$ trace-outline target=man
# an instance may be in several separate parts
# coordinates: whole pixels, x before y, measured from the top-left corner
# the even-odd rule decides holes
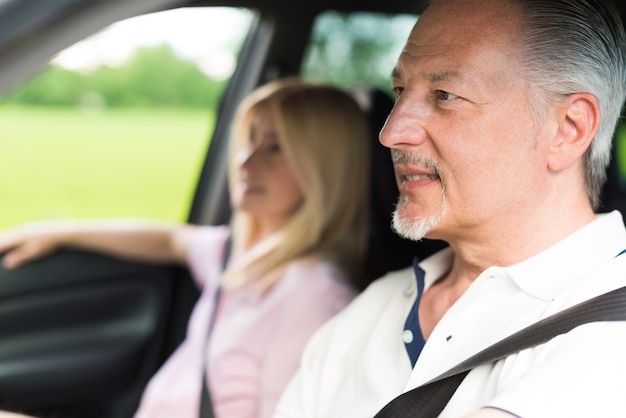
[[[291,383],[278,406],[276,418],[371,417],[397,395],[421,385],[484,348],[541,319],[591,297],[626,285],[626,256],[617,256],[626,246],[626,233],[620,213],[595,215],[610,153],[611,137],[624,100],[626,81],[625,35],[619,17],[606,0],[434,0],[417,22],[395,67],[392,84],[398,98],[379,139],[391,150],[401,195],[394,216],[394,228],[403,236],[417,240],[426,237],[445,240],[451,246],[407,270],[393,273],[373,284],[349,307],[314,336],[305,352],[299,373]],[[626,322],[585,324],[547,343],[471,371],[453,395],[441,417],[606,417],[626,415]]]

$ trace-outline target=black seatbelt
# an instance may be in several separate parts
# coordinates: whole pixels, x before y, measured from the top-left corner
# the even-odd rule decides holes
[[[490,346],[423,385],[405,393],[395,398],[376,414],[374,418],[435,418],[439,416],[460,384],[469,372],[475,367],[500,360],[510,355],[546,342],[558,335],[566,333],[578,326],[589,322],[608,321],[626,321],[626,286],[588,300],[546,318]]]
[[[210,394],[207,382],[207,377],[206,372],[207,368],[206,353],[208,342],[214,326],[221,294],[221,285],[218,284],[215,295],[213,307],[204,348],[203,353],[202,382],[201,397],[200,401],[199,418],[215,418]],[[229,259],[232,245],[230,237],[229,237],[226,243],[222,260],[222,273],[225,269]]]

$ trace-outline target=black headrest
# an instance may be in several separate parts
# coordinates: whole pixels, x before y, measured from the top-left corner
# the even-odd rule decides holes
[[[618,135],[614,139],[611,162],[607,170],[607,180],[603,188],[601,198],[602,204],[598,212],[609,212],[613,210],[619,210],[622,214],[626,214],[626,180],[624,170],[620,167],[620,163],[617,152],[617,142],[619,139]]]

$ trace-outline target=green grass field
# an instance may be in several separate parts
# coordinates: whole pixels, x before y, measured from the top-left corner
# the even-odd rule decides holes
[[[86,114],[78,110],[13,107],[3,106],[0,110],[0,200],[0,229],[26,221],[60,218],[85,218],[118,216],[186,220],[203,159],[214,124],[213,116],[203,111],[128,110],[108,111],[98,114]]]

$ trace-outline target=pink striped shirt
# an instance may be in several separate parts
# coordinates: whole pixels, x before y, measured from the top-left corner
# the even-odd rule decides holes
[[[250,286],[231,291],[223,291],[212,336],[207,352],[207,374],[216,418],[270,418],[282,391],[298,367],[301,353],[310,336],[324,323],[349,303],[356,294],[332,264],[317,260],[300,260],[289,265],[278,282],[269,291],[262,294]],[[190,270],[202,292],[189,321],[186,338],[150,381],[144,393],[135,418],[197,418],[199,412],[201,376],[206,336],[222,265],[221,260],[229,229],[224,227],[200,227],[193,238],[188,257]]]

